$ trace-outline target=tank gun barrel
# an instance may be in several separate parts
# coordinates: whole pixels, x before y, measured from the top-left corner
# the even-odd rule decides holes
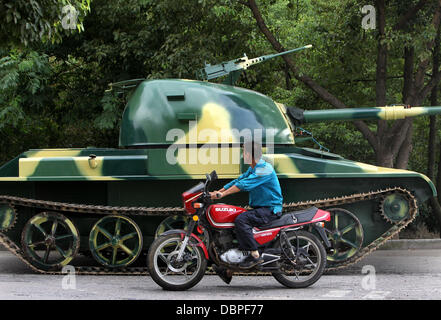
[[[366,108],[327,109],[325,110],[304,110],[293,107],[287,107],[288,114],[295,125],[298,125],[306,123],[346,120],[348,121],[363,120],[395,120],[418,116],[427,116],[441,114],[441,106],[419,107],[413,107],[402,105]]]

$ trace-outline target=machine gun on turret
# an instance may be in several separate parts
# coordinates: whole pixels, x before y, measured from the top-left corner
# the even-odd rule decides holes
[[[243,57],[213,65],[205,63],[205,68],[198,70],[195,77],[199,80],[209,80],[217,78],[224,76],[229,76],[222,82],[225,84],[233,85],[238,79],[242,71],[253,65],[266,61],[273,58],[291,53],[312,47],[312,45],[308,45],[301,47],[275,54],[271,54],[249,59],[245,53]]]

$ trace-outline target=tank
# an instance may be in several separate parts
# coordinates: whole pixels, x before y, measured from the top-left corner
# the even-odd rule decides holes
[[[65,265],[73,265],[78,274],[146,274],[145,255],[154,238],[170,228],[184,228],[188,218],[183,215],[185,203],[180,195],[186,190],[191,193],[195,184],[206,179],[204,174],[216,170],[219,179],[213,187],[217,189],[247,170],[248,166],[243,160],[240,145],[247,137],[261,138],[264,148],[264,158],[273,164],[281,184],[284,199],[283,212],[298,210],[314,206],[331,212],[332,218],[325,228],[334,249],[328,255],[328,270],[346,267],[360,260],[396,234],[414,220],[422,203],[437,194],[434,185],[425,175],[416,172],[379,167],[346,159],[330,152],[296,146],[295,129],[302,123],[337,120],[382,119],[389,120],[441,113],[441,107],[415,107],[399,106],[312,111],[285,106],[260,93],[233,85],[240,71],[268,56],[251,59],[244,57],[216,66],[207,65],[199,74],[203,80],[170,79],[154,80],[138,80],[112,85],[113,88],[129,87],[133,91],[123,113],[120,131],[119,148],[37,149],[24,152],[0,167],[0,242],[33,270],[42,273],[61,273]],[[238,193],[224,200],[231,205],[247,207],[248,193]],[[224,84],[207,82],[214,73],[228,77]],[[221,222],[220,212],[227,207],[219,204],[213,213]],[[205,234],[199,229],[202,239]]]

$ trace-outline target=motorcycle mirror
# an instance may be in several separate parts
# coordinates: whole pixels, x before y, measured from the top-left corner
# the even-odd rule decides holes
[[[218,179],[218,178],[217,174],[215,170],[213,170],[210,174],[211,181],[212,179],[213,181]]]

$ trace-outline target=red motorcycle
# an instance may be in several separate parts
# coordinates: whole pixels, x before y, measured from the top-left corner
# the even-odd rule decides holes
[[[209,262],[241,273],[250,272],[270,272],[279,283],[291,288],[302,288],[312,285],[322,276],[326,263],[326,251],[325,246],[330,249],[330,244],[323,227],[325,221],[330,221],[330,213],[326,211],[313,207],[304,210],[285,213],[280,217],[272,222],[253,230],[255,239],[259,245],[259,252],[265,262],[249,269],[240,268],[239,264],[246,259],[249,253],[240,250],[235,236],[234,221],[237,216],[247,210],[240,207],[224,204],[213,204],[208,188],[211,183],[218,178],[214,170],[207,178],[205,183],[201,182],[182,194],[184,206],[188,215],[193,215],[186,230],[169,230],[156,239],[150,247],[147,258],[148,269],[153,280],[165,290],[186,290],[196,285],[203,277]],[[194,234],[194,228],[199,235]]]

